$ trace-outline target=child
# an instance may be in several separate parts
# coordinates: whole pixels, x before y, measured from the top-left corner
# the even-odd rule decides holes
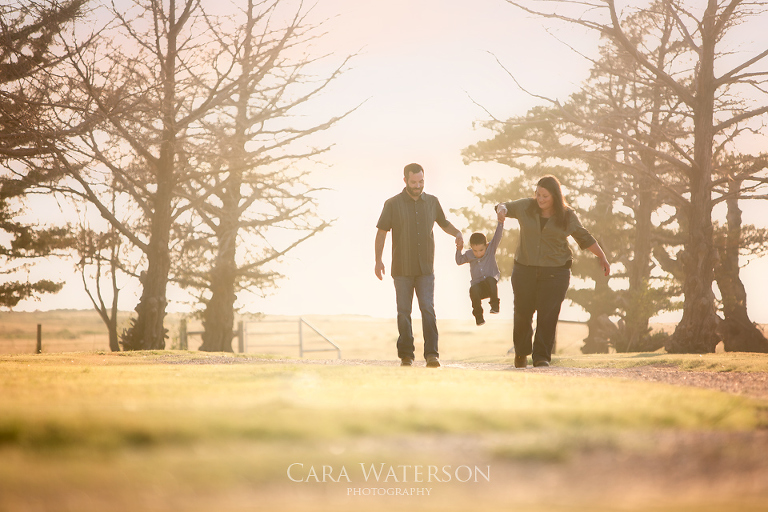
[[[456,255],[456,263],[460,265],[466,263],[470,263],[470,273],[471,279],[469,292],[472,306],[472,312],[476,320],[476,325],[480,326],[485,323],[481,301],[485,298],[490,298],[490,313],[494,314],[499,313],[499,303],[497,283],[500,278],[500,273],[496,261],[495,254],[502,236],[504,222],[500,214],[497,226],[491,242],[487,243],[485,235],[481,233],[473,233],[469,240],[471,249],[463,253],[457,248]]]

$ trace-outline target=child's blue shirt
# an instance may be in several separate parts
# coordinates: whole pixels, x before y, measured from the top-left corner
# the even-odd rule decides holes
[[[496,260],[495,254],[503,234],[503,222],[498,222],[493,238],[488,244],[486,251],[482,258],[476,258],[471,249],[463,252],[457,248],[456,255],[456,263],[459,265],[466,263],[470,263],[470,275],[471,279],[470,286],[483,281],[489,277],[494,277],[498,282],[500,279],[500,272]]]

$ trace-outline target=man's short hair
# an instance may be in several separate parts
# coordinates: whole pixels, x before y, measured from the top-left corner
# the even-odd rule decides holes
[[[421,165],[417,163],[413,163],[406,165],[404,168],[404,176],[407,180],[410,174],[416,174],[420,172],[424,172],[424,171]]]
[[[470,246],[475,245],[485,245],[487,244],[487,240],[485,235],[484,234],[479,232],[474,232],[470,237],[469,242]]]

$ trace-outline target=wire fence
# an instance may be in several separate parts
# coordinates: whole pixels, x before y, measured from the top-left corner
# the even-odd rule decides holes
[[[46,332],[44,324],[35,324],[24,330],[16,329],[11,332],[0,329],[0,353],[12,354],[73,352],[109,350],[108,335],[100,333],[76,333],[56,331]]]
[[[83,310],[57,310],[36,312],[0,312],[0,354],[21,354],[102,351],[109,351],[109,336],[101,319],[95,312]],[[232,348],[234,352],[256,354],[281,355],[291,357],[341,357],[341,350],[337,343],[303,317],[267,317],[256,319],[242,318],[236,325],[233,333]],[[166,319],[167,334],[166,349],[198,350],[202,343],[202,326],[200,321],[178,313],[170,313]],[[121,312],[118,328],[118,333],[129,326],[131,313]]]
[[[317,328],[301,316],[296,319],[277,319],[246,321],[242,320],[237,323],[236,329],[233,333],[233,350],[242,353],[255,353],[285,355],[294,355],[298,353],[299,357],[304,357],[309,354],[328,352],[336,352],[337,358],[341,359],[341,348]],[[190,330],[186,319],[182,319],[179,328],[179,348],[183,350],[198,349],[202,341],[203,330]]]

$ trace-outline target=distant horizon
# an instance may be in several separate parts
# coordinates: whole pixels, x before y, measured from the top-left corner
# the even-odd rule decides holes
[[[285,317],[289,318],[312,317],[352,317],[367,318],[379,320],[396,320],[396,316],[379,316],[361,313],[304,313],[300,314],[280,313],[235,313],[236,318],[243,317],[261,315],[265,317]],[[0,310],[0,316],[8,314],[30,315],[62,312],[83,313],[92,313],[98,315],[98,311],[94,309],[81,308],[57,308],[44,310],[39,309],[35,310]],[[463,317],[442,317],[438,316],[438,323],[442,320],[461,321],[465,320],[470,323],[476,322],[471,316]],[[578,320],[563,318],[558,318],[560,323],[586,324],[588,320]],[[679,322],[671,320],[654,321],[652,318],[651,325],[672,325]],[[493,322],[505,321],[512,322],[512,317],[495,316]],[[192,314],[179,311],[168,311],[165,316],[175,315],[192,315]],[[136,314],[134,310],[119,310],[118,314]],[[418,312],[414,312],[413,318],[420,319]],[[478,327],[478,332],[482,332],[482,327]]]

